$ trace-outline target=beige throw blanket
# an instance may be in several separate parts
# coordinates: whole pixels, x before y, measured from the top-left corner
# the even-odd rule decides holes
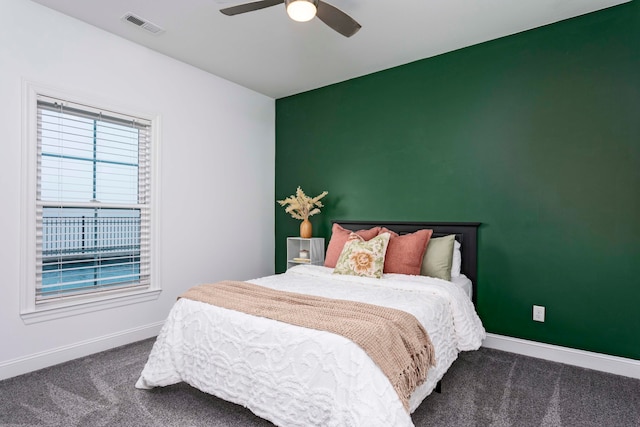
[[[327,331],[344,336],[359,345],[380,368],[390,381],[400,398],[404,406],[408,410],[410,397],[415,388],[426,380],[428,367],[435,365],[435,353],[428,334],[414,316],[403,311],[364,303],[320,297],[276,290],[244,282],[224,281],[213,284],[200,285],[190,289],[179,297],[204,302],[221,307],[312,329]]]

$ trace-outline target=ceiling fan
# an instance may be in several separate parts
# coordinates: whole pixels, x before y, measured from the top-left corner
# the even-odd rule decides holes
[[[331,28],[346,37],[350,37],[356,33],[361,27],[361,25],[345,13],[333,6],[321,0],[262,0],[221,9],[220,12],[228,16],[232,16],[265,8],[277,5],[285,2],[287,13],[294,21],[305,22],[310,20],[315,16]]]

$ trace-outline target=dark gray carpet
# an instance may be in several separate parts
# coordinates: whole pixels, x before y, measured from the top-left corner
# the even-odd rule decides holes
[[[482,349],[476,352],[462,353],[444,378],[442,395],[435,393],[428,397],[412,416],[416,427],[437,426],[617,426],[640,426],[640,380],[622,377],[488,349]],[[150,352],[153,339],[140,342],[0,382],[0,426],[76,426],[81,427],[104,426],[194,426],[273,426],[270,422],[260,419],[244,408],[202,393],[184,384],[148,391],[135,389],[134,385]]]

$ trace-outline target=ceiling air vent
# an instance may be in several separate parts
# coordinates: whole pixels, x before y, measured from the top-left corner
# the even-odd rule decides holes
[[[129,12],[124,15],[122,19],[131,23],[155,35],[157,35],[164,32],[165,30],[159,26],[134,14]]]

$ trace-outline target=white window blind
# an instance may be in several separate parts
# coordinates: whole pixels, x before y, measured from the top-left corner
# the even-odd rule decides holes
[[[37,101],[37,161],[36,240],[36,303],[74,295],[93,293],[123,288],[146,287],[150,286],[151,144],[151,123],[146,120],[39,95]]]

